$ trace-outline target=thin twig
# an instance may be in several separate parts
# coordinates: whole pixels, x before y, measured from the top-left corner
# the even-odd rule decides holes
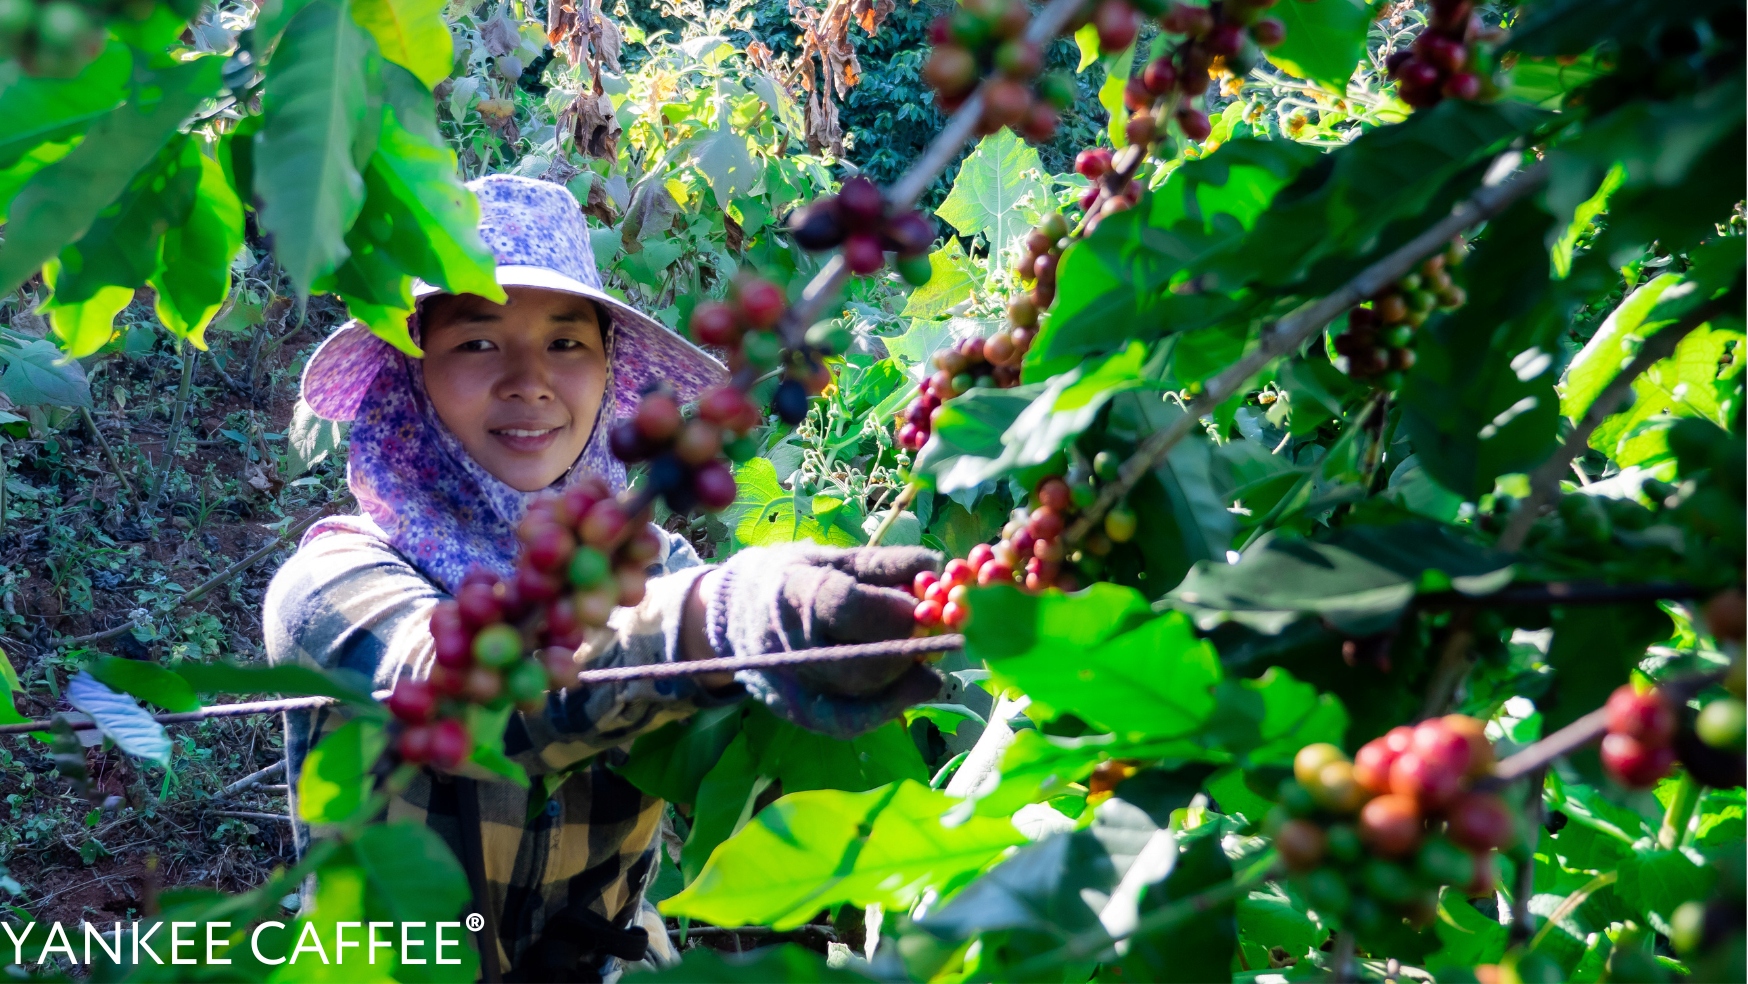
[[[1106,485],[1096,501],[1067,530],[1068,541],[1077,544],[1112,507],[1128,495],[1141,478],[1154,471],[1177,443],[1201,426],[1200,418],[1218,407],[1272,361],[1296,349],[1343,312],[1383,290],[1462,231],[1496,215],[1547,181],[1549,166],[1542,161],[1497,184],[1482,188],[1445,217],[1323,298],[1283,318],[1263,332],[1262,343],[1252,353],[1209,380],[1177,421],[1148,437],[1122,467],[1117,480]]]
[[[1605,708],[1600,708],[1583,716],[1518,753],[1498,763],[1491,777],[1483,781],[1485,785],[1496,786],[1515,781],[1543,769],[1555,760],[1565,756],[1602,737],[1607,732],[1607,713]]]
[[[163,449],[166,458],[156,477],[150,500],[144,507],[147,512],[155,510],[167,488],[169,479],[175,468],[176,449],[185,428],[187,412],[192,396],[194,370],[201,351],[188,345],[183,354],[182,374],[177,393],[174,411]]]
[[[1534,892],[1535,852],[1545,813],[1543,793],[1547,767],[1545,762],[1530,773],[1523,809],[1524,830],[1513,901],[1512,923],[1508,938],[1514,943],[1530,938],[1534,929],[1533,914],[1529,908]]]
[[[81,406],[80,411],[83,422],[96,438],[128,498],[137,505],[142,504],[128,480],[118,457],[94,420],[88,408]]]
[[[1728,309],[1721,301],[1714,300],[1698,307],[1675,323],[1664,328],[1643,343],[1632,361],[1603,389],[1557,451],[1532,473],[1530,496],[1520,505],[1497,542],[1498,549],[1514,553],[1522,548],[1542,509],[1558,492],[1560,480],[1580,454],[1587,450],[1590,436],[1603,421],[1617,411],[1630,394],[1632,384],[1637,377],[1673,353],[1677,345],[1686,335]]]
[[[160,724],[178,724],[217,718],[246,716],[326,706],[337,702],[334,697],[314,696],[237,703],[208,706],[195,711],[158,714],[151,717]],[[0,734],[25,734],[49,729],[52,718],[0,725]],[[69,714],[68,724],[73,731],[99,728],[95,721],[87,719],[72,719]],[[387,697],[386,691],[379,697]]]
[[[270,765],[246,776],[226,786],[214,796],[215,800],[223,799],[259,785],[279,772],[286,768],[286,760],[282,759]]]
[[[249,811],[209,810],[206,815],[228,817],[292,823],[291,817],[287,814],[275,814]]]
[[[914,498],[920,487],[917,482],[911,481],[894,500],[881,522],[870,537],[867,546],[878,546],[897,518]]]

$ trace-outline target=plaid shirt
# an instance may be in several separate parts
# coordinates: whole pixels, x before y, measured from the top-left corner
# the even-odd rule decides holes
[[[650,932],[651,957],[672,956],[664,928],[642,896],[656,874],[664,801],[645,794],[607,767],[636,736],[700,709],[742,699],[740,687],[714,698],[688,679],[643,681],[554,694],[543,717],[514,713],[505,735],[505,754],[527,771],[533,781],[528,791],[468,764],[460,773],[482,781],[474,783],[489,904],[496,914],[500,968],[513,969],[560,912],[577,905],[620,928],[640,920]],[[400,675],[427,676],[435,658],[427,621],[432,608],[447,596],[391,547],[367,535],[340,532],[323,535],[301,548],[273,578],[264,607],[265,643],[271,661],[355,670],[387,690]],[[597,667],[676,660],[683,600],[705,567],[685,540],[665,533],[659,576],[650,580],[646,599],[633,609],[620,609],[579,655]],[[467,785],[427,768],[388,808],[387,820],[424,822],[463,859],[461,792]],[[296,848],[302,856],[311,836],[296,810],[295,781],[310,747],[345,721],[343,708],[285,713],[285,736]],[[597,951],[594,966],[577,968],[583,973],[611,973],[617,964]]]

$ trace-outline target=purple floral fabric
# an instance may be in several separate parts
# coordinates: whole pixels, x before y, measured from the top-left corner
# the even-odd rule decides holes
[[[324,519],[305,533],[304,542],[337,530],[362,532],[386,540],[436,582],[452,592],[471,568],[481,567],[509,577],[520,547],[513,533],[534,493],[521,493],[484,471],[439,419],[425,391],[421,361],[402,354],[355,321],[333,333],[312,358],[302,380],[303,398],[321,418],[352,421],[347,480],[363,514]],[[497,259],[500,284],[552,286],[555,275],[574,284],[560,289],[590,297],[601,306],[609,367],[607,394],[585,451],[553,488],[563,489],[589,475],[603,476],[617,492],[626,482],[625,468],[607,451],[606,434],[612,418],[631,416],[645,387],[660,380],[689,401],[724,377],[722,365],[660,324],[601,291],[585,224],[575,198],[562,186],[498,174],[470,183],[482,206],[481,235]],[[408,329],[418,338],[416,315]]]

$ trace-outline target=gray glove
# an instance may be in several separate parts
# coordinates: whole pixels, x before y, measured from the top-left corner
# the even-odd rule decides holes
[[[721,567],[706,597],[710,642],[719,655],[744,655],[910,637],[916,601],[908,589],[918,571],[938,569],[942,559],[934,551],[913,547],[837,549],[806,544],[742,550]],[[941,678],[912,655],[803,665],[790,670],[743,671],[735,676],[754,696],[803,726],[833,734],[860,733],[891,717],[910,704],[927,700],[938,692]]]

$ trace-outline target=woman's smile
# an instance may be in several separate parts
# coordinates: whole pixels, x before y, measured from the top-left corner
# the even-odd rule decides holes
[[[526,426],[497,428],[490,429],[489,433],[499,442],[512,451],[531,454],[542,452],[556,441],[568,425],[561,425],[549,427],[530,427]]]

